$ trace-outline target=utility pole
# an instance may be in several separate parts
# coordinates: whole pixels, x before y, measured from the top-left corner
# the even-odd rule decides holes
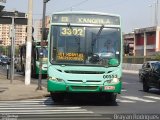
[[[28,5],[28,19],[27,34],[26,49],[26,58],[25,73],[25,85],[30,85],[31,77],[31,58],[32,44],[32,16],[33,4],[33,0],[29,0]]]
[[[43,52],[43,41],[44,35],[45,25],[45,21],[46,7],[46,3],[50,0],[43,0],[43,11],[42,24],[42,31],[41,44],[41,51],[39,52]],[[37,90],[42,90],[42,58],[40,58],[39,71],[39,77]]]
[[[159,4],[158,0],[156,0],[155,5],[155,26],[158,26],[158,5],[159,7],[158,3]]]
[[[10,18],[12,18],[12,22],[11,33],[11,68],[10,66],[11,70],[10,71],[11,79],[10,83],[12,84],[14,79],[14,67],[15,53],[15,19],[18,15],[18,11],[14,11],[14,15]]]
[[[11,72],[10,70],[11,79],[10,83],[12,84],[13,83],[14,75],[14,59],[15,45],[14,47],[15,39],[15,29],[14,24],[15,26],[14,21],[14,16],[12,16],[12,21],[11,34]]]

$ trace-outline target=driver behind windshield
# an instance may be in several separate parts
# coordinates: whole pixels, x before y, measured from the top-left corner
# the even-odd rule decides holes
[[[100,53],[111,53],[115,54],[115,52],[112,41],[110,39],[106,41],[105,40],[104,46],[100,51]]]
[[[115,52],[113,41],[110,39],[109,39],[105,41],[103,47],[101,48],[99,52],[99,56],[101,59],[114,58],[115,58],[115,54],[116,50]]]

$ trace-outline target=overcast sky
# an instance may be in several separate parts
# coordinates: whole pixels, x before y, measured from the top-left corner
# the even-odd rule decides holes
[[[49,15],[50,15],[55,12],[64,11],[71,11],[69,10],[76,11],[87,11],[102,12],[109,13],[118,14],[121,16],[122,20],[122,31],[126,33],[131,32],[132,32],[134,28],[140,28],[145,27],[154,26],[155,8],[155,0],[51,0],[47,3],[47,7],[46,14]],[[15,9],[21,12],[27,12],[28,10],[28,1],[30,0],[5,0],[8,2],[4,3],[6,4],[0,3],[1,4],[5,6],[5,10],[9,11]],[[33,15],[34,19],[41,19],[42,17],[42,12],[43,0],[33,0]],[[159,6],[159,10],[160,12],[160,8]],[[159,0],[159,4],[160,2],[160,0]],[[160,24],[160,19],[159,22]]]

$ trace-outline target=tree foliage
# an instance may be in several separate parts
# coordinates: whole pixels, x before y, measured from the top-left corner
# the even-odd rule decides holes
[[[154,59],[159,60],[160,60],[160,52],[156,52],[154,55]]]

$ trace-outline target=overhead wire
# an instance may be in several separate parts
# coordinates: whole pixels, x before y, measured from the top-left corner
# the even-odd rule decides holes
[[[64,9],[57,11],[60,12],[64,11],[70,9],[71,9],[75,7],[79,6],[87,2],[88,1],[90,0],[84,0],[71,6]]]
[[[84,0],[80,2],[79,2],[68,7],[61,10],[56,11],[58,12],[62,12],[66,10],[72,10],[72,9],[81,5],[89,1],[90,0]],[[105,7],[106,9],[106,6],[110,6],[110,7],[119,5],[124,3],[125,1],[125,3],[129,1],[127,1],[121,0],[123,1],[116,2],[112,4],[108,5],[105,5]],[[34,14],[32,15],[39,16],[43,14],[35,14],[37,13]],[[48,14],[53,14],[51,13],[45,13]],[[102,6],[101,9],[104,9]]]
[[[59,10],[56,12],[61,12],[66,10],[71,9],[73,8],[81,5],[90,0],[84,0],[80,2],[70,6],[70,7],[65,8],[65,9]],[[41,16],[43,14],[38,14],[36,13],[32,15],[38,16]],[[53,14],[51,13],[45,13],[48,14]]]

